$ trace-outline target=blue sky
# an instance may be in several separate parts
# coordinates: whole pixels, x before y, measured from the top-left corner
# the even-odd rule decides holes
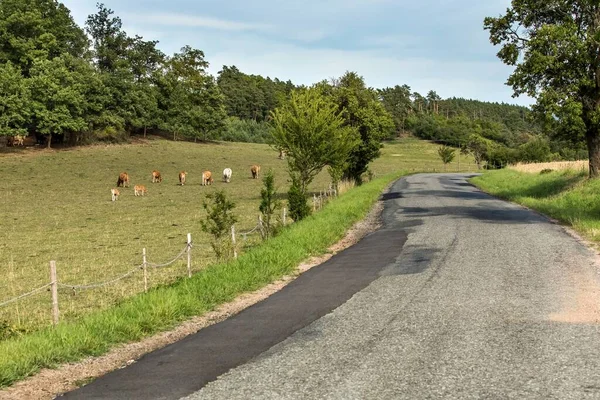
[[[484,16],[497,16],[509,6],[510,0],[307,0],[300,1],[278,0],[175,0],[165,1],[105,0],[104,4],[122,19],[124,28],[130,36],[135,34],[160,42],[158,46],[165,53],[172,54],[187,44],[204,51],[211,73],[216,75],[223,65],[236,65],[241,71],[308,85],[324,79],[341,76],[346,70],[355,71],[364,77],[367,85],[378,88],[406,84],[423,95],[433,88],[443,98],[454,96],[483,100],[529,105],[534,101],[527,97],[511,98],[512,90],[504,84],[512,69],[502,63],[495,55],[499,48],[491,45],[482,26]],[[82,0],[63,0],[78,24],[83,25],[87,16],[96,11],[96,1]]]

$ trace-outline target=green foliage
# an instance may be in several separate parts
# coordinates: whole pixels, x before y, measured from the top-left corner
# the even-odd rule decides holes
[[[295,87],[291,81],[284,82],[277,79],[271,80],[268,76],[266,79],[259,75],[248,75],[241,72],[236,66],[223,66],[223,68],[218,74],[217,81],[219,88],[224,96],[225,107],[228,115],[234,117],[244,120],[252,120],[258,122],[263,122],[268,120],[271,111],[280,106],[286,101],[290,93]]]
[[[218,139],[226,141],[237,142],[260,143],[269,143],[272,139],[271,132],[271,128],[269,124],[265,122],[257,122],[253,120],[243,120],[236,117],[228,117],[225,122],[225,127],[223,133]]]
[[[322,95],[317,88],[293,91],[289,101],[272,112],[273,124],[274,128],[272,132],[274,145],[286,152],[288,167],[293,180],[297,183],[302,195],[306,196],[307,187],[318,173],[327,165],[334,166],[347,162],[350,153],[356,147],[357,141],[356,130],[346,125],[336,105],[331,99]]]
[[[233,251],[232,245],[230,237],[231,227],[237,222],[237,218],[232,214],[235,207],[235,203],[229,199],[224,191],[220,190],[213,193],[207,194],[203,204],[203,209],[207,212],[206,219],[200,222],[203,231],[209,233],[212,237],[211,245],[219,261],[230,257]]]
[[[507,82],[513,88],[515,95],[526,94],[538,100],[533,110],[543,122],[545,128],[570,137],[577,142],[586,137],[590,162],[590,176],[598,176],[600,172],[600,110],[598,103],[600,88],[597,83],[600,77],[597,53],[600,28],[597,3],[592,1],[574,1],[514,0],[503,16],[484,18],[484,29],[489,31],[491,44],[502,46],[497,55],[504,63],[516,67]]]
[[[263,187],[261,190],[261,201],[259,206],[259,210],[262,214],[263,226],[263,238],[268,238],[272,236],[276,233],[275,214],[281,203],[277,199],[277,190],[275,187],[273,170],[269,169],[263,178]]]
[[[305,192],[301,189],[301,186],[297,178],[296,180],[293,176],[292,180],[292,184],[288,192],[288,196],[289,214],[291,218],[295,221],[299,221],[305,218],[310,215],[310,208],[307,203],[307,196]]]
[[[10,62],[4,64],[0,64],[0,135],[27,135],[26,125],[29,122],[30,112],[29,108],[30,104],[30,93],[20,70]]]
[[[444,164],[446,169],[446,165],[450,163],[454,160],[455,156],[456,149],[454,149],[448,146],[440,146],[437,151],[440,158]]]
[[[354,72],[347,72],[339,80],[335,80],[332,85],[323,82],[318,86],[321,91],[329,95],[337,106],[344,121],[344,126],[349,127],[358,131],[360,138],[358,145],[354,146],[345,161],[344,170],[344,178],[355,180],[359,185],[362,181],[361,177],[366,171],[370,162],[379,157],[383,139],[393,136],[394,132],[394,121],[379,99],[377,91],[367,88],[363,78]]]

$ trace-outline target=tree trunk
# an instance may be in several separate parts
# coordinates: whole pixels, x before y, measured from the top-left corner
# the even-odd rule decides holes
[[[52,147],[51,146],[52,134],[48,134],[47,137],[47,147],[48,149]]]
[[[146,139],[147,135],[147,128],[148,127],[144,126],[144,139]]]
[[[595,178],[600,176],[600,130],[596,127],[589,127],[586,133],[586,139],[588,148],[589,158],[589,178]]]

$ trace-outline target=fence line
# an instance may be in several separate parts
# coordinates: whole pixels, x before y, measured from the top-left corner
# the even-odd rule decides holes
[[[25,293],[11,299],[9,299],[1,303],[0,302],[0,307],[2,307],[17,301],[24,298],[28,297],[41,291],[51,286],[52,284],[53,283],[49,283],[45,285],[31,291],[27,293]]]
[[[58,289],[81,290],[95,289],[107,286],[113,284],[130,276],[141,269],[144,271],[144,290],[146,293],[148,288],[147,277],[147,266],[156,269],[166,267],[173,264],[187,253],[187,259],[188,277],[191,277],[191,251],[192,245],[191,234],[188,233],[186,246],[183,249],[175,258],[165,263],[156,264],[147,262],[146,255],[146,248],[143,249],[143,263],[134,267],[134,268],[119,276],[106,281],[87,284],[75,284],[59,282],[57,275],[56,261],[50,261],[50,282],[29,292],[4,301],[0,303],[0,308],[8,305],[40,292],[50,287],[52,298],[52,321],[55,326],[58,322],[59,318]]]

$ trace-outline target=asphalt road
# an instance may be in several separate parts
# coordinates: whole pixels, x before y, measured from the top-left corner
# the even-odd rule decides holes
[[[186,340],[146,356],[137,363],[71,393],[71,398],[179,398],[184,393],[191,399],[600,399],[600,271],[593,252],[538,214],[485,195],[467,183],[468,174],[431,174],[411,176],[397,182],[385,196],[384,227],[356,245],[312,270],[275,295],[220,324],[208,328]],[[217,371],[201,360],[214,354],[230,363]],[[168,372],[182,364],[188,368],[185,377],[178,381]],[[204,343],[210,337],[218,346]],[[223,358],[215,350],[226,351]]]

